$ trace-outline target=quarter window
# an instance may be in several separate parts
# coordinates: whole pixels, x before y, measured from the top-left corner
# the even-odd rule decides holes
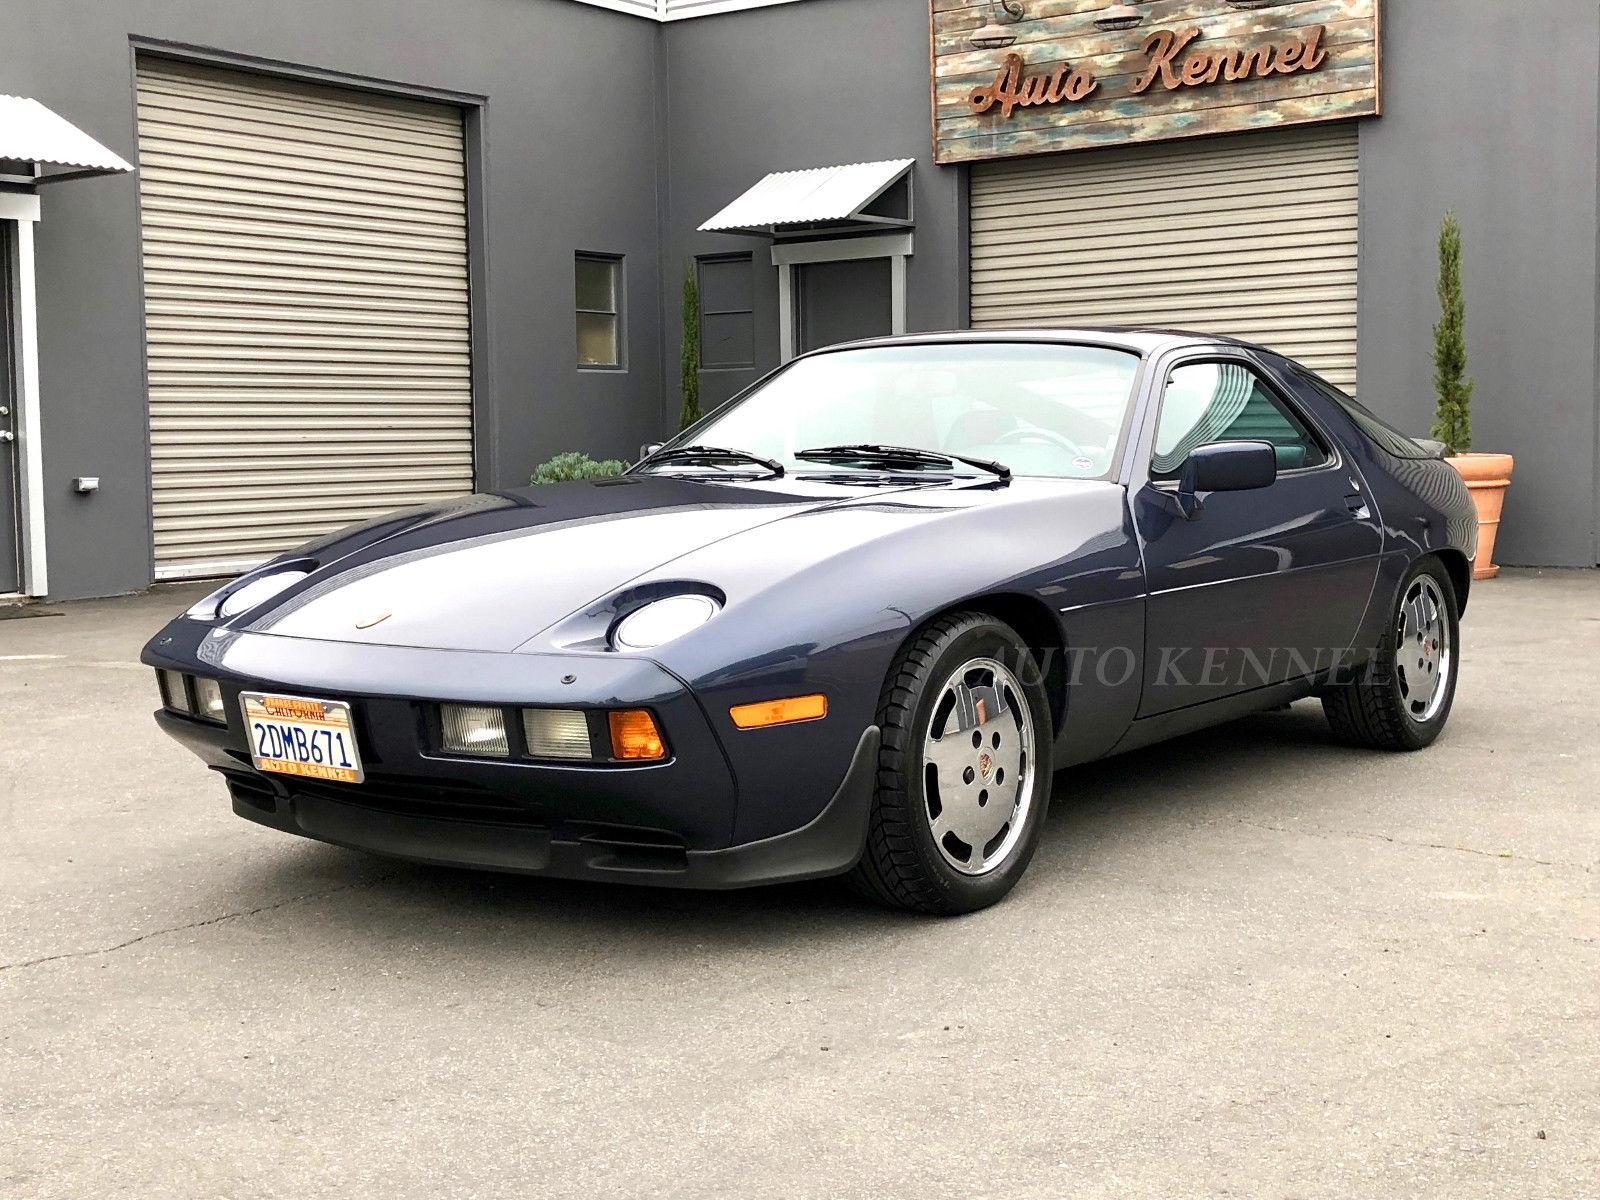
[[[1216,442],[1258,440],[1274,445],[1280,471],[1314,468],[1330,461],[1329,451],[1311,430],[1246,364],[1228,361],[1186,363],[1170,373],[1162,401],[1151,468],[1153,479],[1176,479],[1188,455],[1199,446]]]
[[[620,256],[579,253],[575,257],[576,337],[578,365],[583,368],[617,368],[621,366],[621,324],[622,260]]]
[[[1294,364],[1290,365],[1299,380],[1342,409],[1347,415],[1375,444],[1396,457],[1408,459],[1427,459],[1436,457],[1411,438],[1381,419],[1359,402],[1320,377]]]

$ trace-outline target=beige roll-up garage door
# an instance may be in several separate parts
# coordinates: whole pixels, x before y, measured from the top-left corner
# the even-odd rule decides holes
[[[397,508],[471,491],[473,475],[467,243],[462,115],[459,109],[159,60],[143,60],[138,67],[138,110],[156,575],[165,578],[230,573],[327,531]]]
[[[1153,325],[1235,336],[1260,343],[1296,358],[1344,388],[1354,389],[1357,365],[1357,130],[1353,123],[1031,159],[975,166],[971,176],[971,319],[974,327],[1102,325]]]

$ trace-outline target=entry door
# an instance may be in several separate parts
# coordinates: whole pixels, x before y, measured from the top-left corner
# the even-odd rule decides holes
[[[798,344],[800,353],[856,339],[885,336],[892,332],[892,272],[889,258],[868,258],[855,260],[803,264],[795,268],[798,275]]]
[[[1354,640],[1375,580],[1383,537],[1358,478],[1311,422],[1243,361],[1197,360],[1177,364],[1167,376],[1150,464],[1150,481],[1134,496],[1134,515],[1144,547],[1148,589],[1146,673],[1140,716],[1152,716],[1328,669]],[[1178,515],[1174,497],[1183,461],[1198,445],[1237,440],[1270,441],[1278,451],[1279,475],[1266,489],[1204,495],[1203,512],[1193,521]]]
[[[0,223],[0,595],[20,590],[20,513],[16,402],[15,369],[15,325],[12,312],[14,277],[12,263],[14,231],[10,222]]]

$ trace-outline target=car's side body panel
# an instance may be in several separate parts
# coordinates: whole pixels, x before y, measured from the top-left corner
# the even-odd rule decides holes
[[[1067,648],[1137,647],[1142,631],[1143,582],[1121,486],[1110,483],[1067,484],[1020,479],[1004,489],[985,485],[897,492],[882,498],[800,513],[685,556],[652,576],[715,579],[728,600],[719,619],[661,649],[658,659],[700,698],[735,767],[741,800],[737,841],[767,836],[814,817],[823,798],[796,788],[794,781],[821,765],[842,766],[861,728],[873,722],[889,664],[910,633],[937,614],[997,597],[1031,598],[1058,628]],[[1124,678],[1122,669],[1097,676],[1091,659],[1069,701],[1073,710],[1062,726],[1062,752],[1067,761],[1095,756],[1112,746],[1137,707],[1138,677]],[[813,724],[766,730],[735,730],[727,713],[734,704],[817,691],[830,696],[829,718]]]
[[[1434,457],[1399,458],[1366,436],[1343,409],[1303,381],[1288,359],[1266,352],[1258,352],[1257,359],[1336,438],[1366,486],[1385,537],[1379,573],[1356,646],[1365,652],[1378,644],[1393,608],[1396,590],[1412,563],[1424,555],[1454,554],[1466,565],[1458,581],[1458,607],[1464,614],[1470,597],[1471,567],[1477,557],[1477,513],[1465,484],[1458,472],[1446,462]]]

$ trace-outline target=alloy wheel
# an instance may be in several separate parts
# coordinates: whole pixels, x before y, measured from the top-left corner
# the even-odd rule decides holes
[[[1415,579],[1404,597],[1397,618],[1396,653],[1396,682],[1404,711],[1417,723],[1427,723],[1437,715],[1449,691],[1448,684],[1453,665],[1453,651],[1445,602],[1438,584],[1432,576],[1424,574]]]
[[[1032,791],[1032,717],[1020,683],[1007,667],[993,658],[974,658],[957,669],[940,689],[924,740],[923,775],[927,819],[937,848],[948,865],[964,875],[983,875],[1001,866],[1015,849],[1027,823]]]

